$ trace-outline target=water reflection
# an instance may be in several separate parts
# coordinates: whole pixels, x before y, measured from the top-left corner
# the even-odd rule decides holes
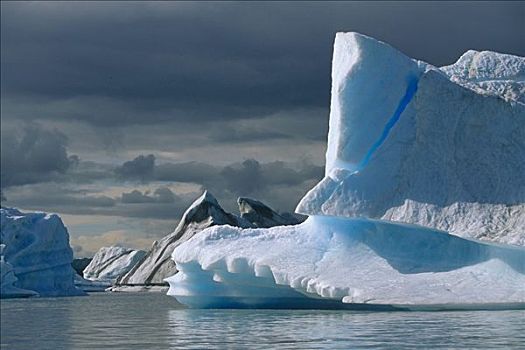
[[[417,348],[422,346],[440,348],[456,348],[517,347],[525,343],[525,315],[524,311],[476,312],[408,312],[380,313],[339,311],[295,310],[170,310],[168,314],[171,333],[170,342],[172,348],[197,349],[201,348],[258,349],[278,348],[283,349],[345,349],[358,347],[389,348]]]
[[[427,312],[372,312],[301,310],[194,310],[182,308],[174,299],[158,293],[134,294],[98,294],[86,297],[47,299],[1,300],[1,337],[2,349],[17,350],[38,349],[96,349],[109,348],[118,350],[143,349],[200,349],[207,348],[230,349],[342,349],[370,347],[381,348],[517,348],[525,344],[525,311]]]

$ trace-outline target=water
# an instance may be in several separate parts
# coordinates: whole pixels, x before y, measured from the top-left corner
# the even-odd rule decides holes
[[[480,348],[525,349],[525,311],[421,312],[368,312],[301,310],[197,310],[185,309],[172,298],[160,293],[97,293],[86,297],[1,300],[1,349],[8,349],[153,349],[335,349],[366,348]]]

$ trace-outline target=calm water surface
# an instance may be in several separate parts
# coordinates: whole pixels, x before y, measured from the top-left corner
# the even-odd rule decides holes
[[[309,349],[394,348],[480,348],[525,349],[525,311],[426,312],[370,312],[299,310],[197,310],[185,309],[172,298],[160,293],[129,294],[125,293],[96,293],[86,297],[1,300],[1,349],[8,349],[184,349]]]

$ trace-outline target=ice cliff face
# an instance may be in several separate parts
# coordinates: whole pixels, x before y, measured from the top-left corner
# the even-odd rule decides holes
[[[146,255],[146,252],[141,250],[134,250],[118,246],[113,246],[109,247],[101,247],[89,264],[83,271],[83,278],[92,281],[104,282],[111,286],[116,280],[116,279],[128,272]]]
[[[456,64],[439,69],[411,59],[386,44],[355,33],[338,33],[334,48],[332,97],[325,178],[302,199],[296,210],[303,214],[372,218],[416,224],[447,231],[457,235],[520,245],[525,245],[525,107],[523,103],[525,58],[495,53],[468,51]]]
[[[0,244],[0,298],[11,298],[38,296],[37,292],[16,287],[15,285],[18,280],[14,274],[12,265],[4,261],[3,251],[5,248],[5,244]]]
[[[464,309],[525,308],[525,247],[502,245],[457,237],[464,236],[523,245],[525,224],[525,111],[522,103],[524,58],[487,52],[469,52],[455,65],[440,69],[411,59],[386,44],[356,33],[338,33],[335,41],[332,74],[332,96],[325,178],[302,199],[296,211],[311,215],[302,225],[243,229],[227,226],[210,227],[175,248],[172,257],[180,273],[167,279],[170,285],[169,294],[190,307],[250,307],[388,309]]]
[[[75,287],[73,280],[75,272],[71,266],[73,255],[69,242],[69,236],[67,230],[58,216],[54,214],[36,213],[23,213],[15,209],[7,208],[0,208],[1,220],[1,243],[4,247],[1,254],[2,266],[1,297],[18,296],[20,289],[27,290],[21,294],[27,294],[27,291],[43,296],[54,296],[81,295],[85,293]]]

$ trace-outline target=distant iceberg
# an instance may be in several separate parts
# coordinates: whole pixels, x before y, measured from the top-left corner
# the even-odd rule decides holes
[[[32,296],[36,295],[43,296],[60,296],[85,295],[83,291],[75,287],[74,282],[75,272],[71,265],[73,253],[69,243],[69,235],[59,216],[54,214],[39,213],[23,213],[15,209],[2,207],[0,211],[1,219],[1,241],[2,249],[0,258],[1,262],[1,281],[0,298]]]
[[[0,258],[0,298],[22,298],[27,297],[38,296],[38,293],[34,291],[20,288],[15,286],[18,280],[14,273],[13,268],[9,263],[5,262],[2,255]],[[3,243],[0,247],[1,251],[6,247]]]
[[[440,69],[423,62],[413,60],[386,44],[358,33],[338,33],[335,40],[332,73],[332,94],[325,178],[300,201],[296,212],[310,215],[306,222],[293,226],[253,229],[236,228],[226,225],[207,228],[176,247],[172,255],[179,273],[167,279],[170,285],[169,294],[190,307],[248,307],[388,309],[393,308],[408,309],[525,308],[525,202],[525,151],[524,58],[491,52],[468,52],[454,65]]]
[[[114,291],[134,291],[161,290],[167,287],[166,278],[171,276],[178,272],[171,257],[174,249],[204,229],[218,225],[228,225],[245,228],[264,227],[270,227],[280,225],[293,225],[304,221],[304,217],[297,214],[279,214],[261,202],[250,198],[238,198],[240,216],[226,212],[220,205],[216,198],[206,190],[200,197],[195,200],[185,212],[179,224],[175,230],[160,240],[154,242],[151,250],[134,266],[125,274],[118,278],[115,286],[110,289]]]
[[[91,261],[83,271],[83,278],[90,281],[97,282],[99,284],[106,284],[108,288],[119,278],[131,270],[146,254],[146,252],[141,250],[135,250],[119,246],[113,246],[109,247],[103,247],[99,249]]]

